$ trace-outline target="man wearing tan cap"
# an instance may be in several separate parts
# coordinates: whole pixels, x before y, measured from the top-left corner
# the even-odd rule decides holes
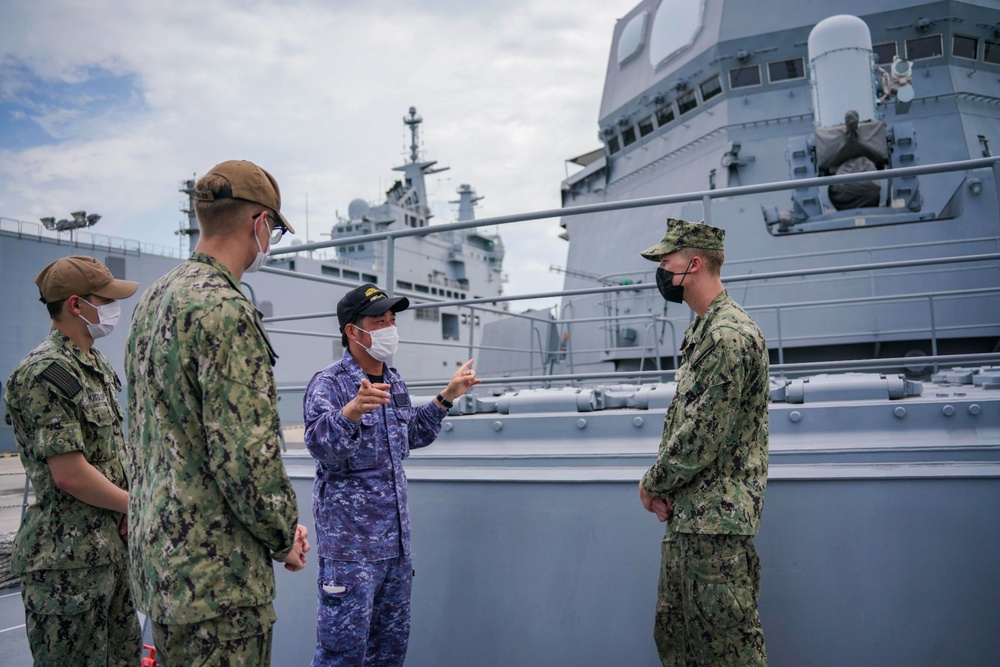
[[[291,227],[280,212],[280,192],[272,175],[249,161],[228,161],[215,166],[195,184],[194,200],[201,236],[191,257],[151,286],[142,296],[133,317],[126,354],[130,440],[133,454],[129,519],[132,582],[140,609],[152,619],[157,658],[165,665],[270,665],[275,589],[271,559],[284,562],[286,570],[302,570],[309,547],[304,526],[299,525],[296,498],[282,462],[277,395],[272,369],[276,357],[257,311],[238,286],[243,273],[260,269],[272,245]]]
[[[122,386],[110,362],[93,346],[95,340],[110,333],[121,315],[117,300],[133,296],[139,283],[115,279],[105,266],[91,257],[69,256],[47,265],[35,280],[52,321],[52,332],[15,367],[6,385],[7,418],[14,430],[22,463],[35,493],[35,501],[28,507],[15,539],[11,562],[12,573],[21,575],[27,634],[35,665],[95,664],[121,666],[138,664],[143,645],[128,578],[125,516],[128,502],[121,406],[116,397]]]
[[[761,520],[768,463],[768,352],[764,336],[748,314],[730,298],[721,281],[724,229],[671,218],[661,242],[639,253],[646,259],[660,263],[656,273],[657,287],[666,301],[687,304],[697,316],[685,333],[681,348],[682,362],[676,374],[677,389],[666,416],[658,458],[638,484],[642,506],[669,524],[663,542],[654,635],[663,666],[708,665],[766,666],[766,650],[757,607],[760,583],[760,564],[753,542]]]

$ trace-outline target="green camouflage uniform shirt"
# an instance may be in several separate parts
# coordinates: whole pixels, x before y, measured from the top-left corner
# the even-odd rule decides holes
[[[118,532],[121,514],[82,502],[57,487],[46,462],[48,456],[79,451],[91,465],[118,487],[127,488],[123,462],[125,447],[122,426],[122,411],[117,399],[121,384],[112,366],[95,347],[88,355],[60,331],[54,330],[15,367],[6,385],[5,400],[25,471],[34,489],[36,501],[28,507],[15,539],[10,568],[14,574],[43,570],[64,570],[93,567],[121,561],[127,557],[126,547]]]
[[[266,605],[268,612],[275,593],[271,557],[286,555],[292,547],[298,516],[295,494],[282,463],[276,389],[272,369],[275,358],[257,312],[223,264],[199,252],[156,282],[143,295],[135,310],[126,353],[128,392],[129,434],[133,449],[129,526],[132,583],[139,608],[159,624],[195,624],[242,608]]]
[[[746,312],[723,291],[711,303],[705,313],[689,326],[682,344],[682,363],[677,373],[677,392],[668,409],[657,461],[643,477],[642,484],[651,495],[668,498],[675,506],[670,528],[675,532],[710,534],[756,535],[761,518],[767,474],[768,452],[768,406],[769,388],[767,347],[760,330]]]

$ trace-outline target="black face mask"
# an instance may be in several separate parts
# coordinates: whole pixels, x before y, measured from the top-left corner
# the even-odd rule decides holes
[[[656,273],[656,277],[657,287],[660,293],[666,301],[676,303],[682,303],[683,299],[683,278],[680,285],[673,285],[672,280],[675,275],[679,275],[686,276],[689,272],[687,271],[677,274],[662,268],[657,268]]]

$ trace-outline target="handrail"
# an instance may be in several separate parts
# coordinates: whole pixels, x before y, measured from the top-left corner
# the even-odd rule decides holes
[[[734,197],[846,183],[890,179],[901,177],[972,170],[982,168],[1000,168],[1000,156],[899,168],[832,176],[815,177],[678,194],[568,207],[449,223],[427,227],[410,228],[372,233],[346,238],[312,242],[283,248],[274,248],[270,254],[275,256],[369,241],[390,240],[412,236],[421,236],[487,226],[499,226],[520,222],[610,211]],[[705,223],[710,222],[707,210]]]
[[[394,291],[393,266],[396,239],[450,233],[468,229],[511,224],[526,221],[689,202],[703,202],[706,222],[711,222],[711,204],[713,200],[845,183],[984,169],[991,169],[1000,195],[1000,157],[987,157],[954,162],[915,166],[836,176],[826,176],[577,206],[471,220],[426,227],[389,230],[274,249],[270,254],[277,256],[365,242],[386,241],[386,292]],[[670,327],[676,343],[675,319],[650,313],[638,315],[620,315],[609,310],[604,317],[566,318],[567,311],[572,314],[573,297],[592,295],[609,295],[616,301],[630,292],[637,294],[655,288],[655,283],[605,284],[598,286],[565,290],[448,300],[421,293],[412,295],[425,303],[413,303],[411,308],[452,307],[468,310],[470,322],[470,357],[474,338],[472,324],[477,312],[500,313],[507,317],[521,317],[532,321],[529,348],[510,351],[529,354],[528,365],[535,382],[534,359],[536,341],[542,364],[541,373],[552,372],[552,363],[546,368],[547,355],[565,353],[569,356],[594,351],[574,349],[545,350],[544,336],[537,326],[543,323],[567,334],[573,326],[588,322],[606,323],[608,335],[614,338],[615,327],[630,319],[646,323],[641,343],[641,364],[648,357],[647,350],[654,350],[659,365],[661,338],[656,331],[656,323],[661,322]],[[723,277],[725,286],[771,280],[778,285],[785,279],[838,274],[861,273],[871,275],[881,271],[1000,261],[1000,245],[995,252],[944,257],[859,263],[741,274]],[[996,291],[984,289],[916,295],[865,296],[809,302],[745,305],[749,311],[773,311],[776,317],[778,368],[785,368],[784,353],[788,341],[783,339],[782,320],[788,313],[823,306],[892,301],[926,301],[929,315],[927,331],[930,335],[932,358],[937,359],[939,333],[955,329],[940,326],[935,311],[935,300],[959,298]],[[539,317],[498,308],[498,304],[560,297],[566,305],[562,317]],[[322,276],[314,276],[265,266],[263,271],[353,287],[353,281]],[[331,312],[266,318],[265,323],[334,316]],[[828,253],[812,253],[816,256],[861,253],[873,258],[872,249],[859,248]],[[620,348],[618,340],[609,340],[605,352],[636,349],[635,344]],[[900,334],[904,331],[881,330],[880,335]],[[547,382],[565,376],[543,375]],[[294,334],[292,330],[276,329],[275,333]],[[856,334],[848,333],[836,334],[849,339]],[[574,363],[571,357],[567,363],[572,372]],[[505,348],[480,346],[480,350]],[[320,335],[315,332],[301,332],[301,335]],[[649,331],[654,333],[652,345],[649,340]],[[674,344],[674,366],[678,362]],[[799,334],[794,340],[805,340]]]
[[[771,375],[780,375],[784,373],[813,373],[832,370],[843,371],[886,369],[919,364],[952,364],[958,366],[992,364],[1000,364],[1000,353],[981,353],[977,354],[947,355],[916,357],[899,357],[876,359],[821,362],[808,362],[770,365]],[[623,383],[631,377],[639,380],[672,381],[677,369],[665,369],[654,371],[617,371],[585,372],[544,376],[479,377],[482,385],[508,385],[535,384],[541,381],[571,384],[584,380],[613,380],[617,383]],[[407,386],[413,389],[425,389],[440,388],[440,381],[434,380],[407,381]],[[288,385],[277,388],[279,392],[290,392],[305,391],[306,385]]]

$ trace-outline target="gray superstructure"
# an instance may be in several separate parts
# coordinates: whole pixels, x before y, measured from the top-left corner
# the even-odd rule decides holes
[[[409,666],[657,665],[652,629],[662,526],[638,504],[637,481],[656,456],[664,414],[673,396],[677,346],[691,316],[685,306],[666,307],[655,289],[652,265],[637,254],[661,236],[667,216],[709,220],[727,230],[723,283],[764,329],[772,354],[769,479],[758,545],[763,571],[760,608],[771,665],[991,665],[1000,663],[1000,573],[994,561],[1000,545],[1000,162],[991,154],[1000,137],[1000,9],[995,2],[791,2],[784,0],[643,0],[614,26],[595,149],[572,160],[581,168],[561,184],[564,209],[534,217],[560,217],[569,242],[564,293],[557,310],[502,313],[510,295],[470,293],[447,302],[463,333],[484,317],[474,348],[453,353],[476,358],[483,384],[454,405],[437,442],[407,458],[415,571]],[[313,559],[302,574],[279,571],[274,665],[306,665],[314,647],[316,569]],[[379,208],[358,203],[342,223],[356,249],[384,262],[390,290],[410,280],[397,246],[431,230],[412,225],[387,241]],[[420,404],[434,395],[446,373],[417,373],[423,349],[404,340],[397,363]],[[294,448],[284,457],[300,502],[300,516],[311,524],[312,458]],[[294,410],[303,378],[282,378],[283,423],[295,424]],[[436,168],[415,155],[386,205],[407,198],[406,175]],[[404,338],[433,298],[432,285],[411,297],[413,320],[401,326]],[[533,217],[527,213],[479,221],[498,226]],[[279,283],[270,283],[259,299],[277,304]],[[301,247],[295,264],[329,243]],[[444,234],[468,234],[471,226],[443,225]],[[306,338],[277,332],[277,341],[295,345]],[[271,319],[271,332],[294,325]]]

